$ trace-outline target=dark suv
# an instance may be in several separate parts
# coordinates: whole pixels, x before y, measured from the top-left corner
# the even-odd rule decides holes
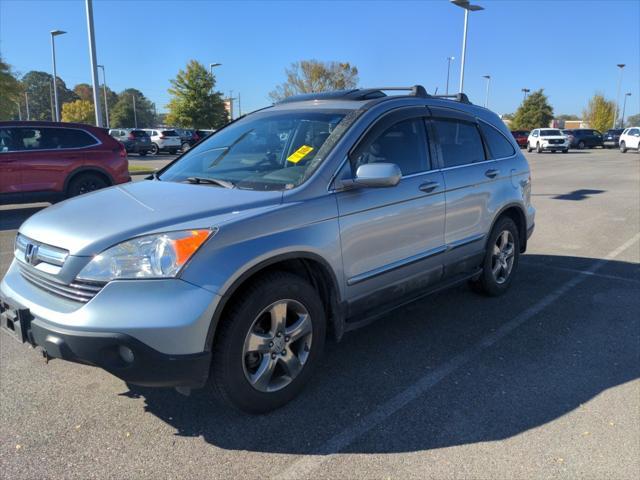
[[[149,136],[144,130],[130,129],[110,129],[108,134],[122,143],[128,153],[137,153],[141,156],[144,156],[152,150],[151,141]]]
[[[585,148],[604,147],[603,138],[602,134],[598,130],[590,129],[569,129],[562,131],[569,137],[569,144],[570,148],[584,149]]]
[[[620,136],[625,129],[609,129],[604,135],[604,140],[603,144],[604,148],[619,148],[619,142]]]

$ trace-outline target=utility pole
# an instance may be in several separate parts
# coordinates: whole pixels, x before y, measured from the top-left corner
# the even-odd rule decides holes
[[[102,115],[99,93],[99,81],[97,67],[97,58],[95,42],[94,27],[93,17],[92,0],[86,0],[86,10],[89,48],[91,67],[91,71],[93,90],[93,96],[96,124],[99,128],[103,126]]]
[[[25,91],[26,112],[27,120],[28,122],[30,119],[29,100],[28,96],[28,92]]]
[[[134,122],[134,126],[137,130],[138,126],[137,122],[136,103],[135,96],[136,95],[132,94],[133,108]]]
[[[19,119],[19,121],[22,121],[21,108],[20,103],[19,101],[15,102],[17,103]]]
[[[105,112],[106,128],[110,128],[109,114],[107,98],[107,91],[106,76],[105,69],[103,65],[97,65],[97,67],[102,69],[103,77],[103,84],[104,100]]]
[[[234,101],[233,94],[233,90],[230,90],[229,97],[230,120],[232,121],[233,119],[233,99]]]
[[[522,88],[521,90],[524,94],[524,100],[526,100],[527,96],[530,91],[530,89],[526,88]]]
[[[468,17],[470,11],[475,11],[484,10],[484,8],[478,5],[472,5],[469,0],[450,0],[453,4],[462,8],[465,10],[464,22],[463,39],[462,48],[461,63],[460,78],[459,93],[463,93],[464,78],[464,74],[466,55],[467,32],[468,30]]]
[[[51,113],[51,120],[52,122],[55,121],[54,106],[53,90],[52,85],[53,82],[51,80],[49,83],[50,95],[50,99],[51,107],[50,105]]]
[[[483,78],[487,79],[486,88],[485,108],[488,108],[489,100],[489,95],[491,76],[489,75],[484,75]]]
[[[631,93],[629,92],[627,93],[626,93],[624,97],[622,114],[620,128],[624,128],[624,122],[626,107],[626,101],[628,96],[631,96]]]
[[[619,101],[621,85],[623,70],[625,66],[625,64],[617,64],[617,66],[620,70],[620,73],[618,83],[616,100],[616,104],[614,110],[614,115],[613,124],[612,128],[615,128],[617,121],[617,117],[619,110]]]
[[[451,56],[449,57],[447,57],[447,69],[446,86],[445,95],[448,95],[449,91],[449,85],[450,71],[451,61],[455,59],[455,57]]]
[[[239,91],[237,99],[238,101],[238,117],[240,117],[242,116],[241,103],[241,96]]]
[[[55,37],[67,33],[64,31],[58,30],[54,30],[50,32],[51,37],[53,72],[53,88],[55,108],[55,113],[54,117],[56,122],[60,122],[60,116],[56,80],[57,76],[56,65],[55,41]]]

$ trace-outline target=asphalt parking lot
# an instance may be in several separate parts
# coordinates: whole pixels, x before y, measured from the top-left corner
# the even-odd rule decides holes
[[[640,456],[640,154],[598,150],[562,154],[528,154],[533,172],[533,197],[538,210],[536,228],[510,293],[500,298],[489,299],[475,295],[463,286],[401,309],[365,329],[348,334],[340,344],[330,343],[318,372],[301,396],[284,408],[266,416],[246,416],[210,402],[204,390],[185,398],[173,391],[132,387],[98,369],[55,360],[46,365],[39,353],[0,333],[0,477],[7,478],[435,478],[638,478]],[[10,263],[13,238],[20,223],[40,206],[0,207],[0,274]]]

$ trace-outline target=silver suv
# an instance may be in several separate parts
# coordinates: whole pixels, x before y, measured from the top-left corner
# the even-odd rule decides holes
[[[15,257],[0,287],[2,328],[19,340],[41,348],[45,355],[98,366],[132,384],[175,387],[183,393],[208,384],[226,402],[248,412],[265,412],[283,405],[299,392],[318,363],[327,335],[339,340],[344,333],[441,288],[468,281],[474,290],[496,296],[508,290],[534,225],[534,209],[530,202],[530,169],[508,129],[494,113],[469,103],[463,94],[451,99],[431,96],[419,85],[404,94],[387,96],[382,89],[363,89],[297,96],[233,122],[187,152],[148,180],[109,188],[55,205],[31,217],[21,227],[15,243]]]

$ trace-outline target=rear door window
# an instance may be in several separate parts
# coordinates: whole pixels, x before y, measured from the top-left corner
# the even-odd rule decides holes
[[[162,135],[168,137],[175,137],[180,136],[173,130],[164,130],[163,132],[162,130]]]
[[[14,133],[12,129],[4,128],[0,128],[0,153],[15,151],[17,149],[14,140]]]
[[[509,157],[515,154],[515,150],[511,143],[495,128],[481,121],[479,124],[490,151],[492,159],[496,159]]]
[[[434,119],[432,123],[434,129],[437,136],[437,144],[443,163],[444,168],[465,165],[486,160],[483,144],[477,127],[475,124],[459,120],[449,119]]]

